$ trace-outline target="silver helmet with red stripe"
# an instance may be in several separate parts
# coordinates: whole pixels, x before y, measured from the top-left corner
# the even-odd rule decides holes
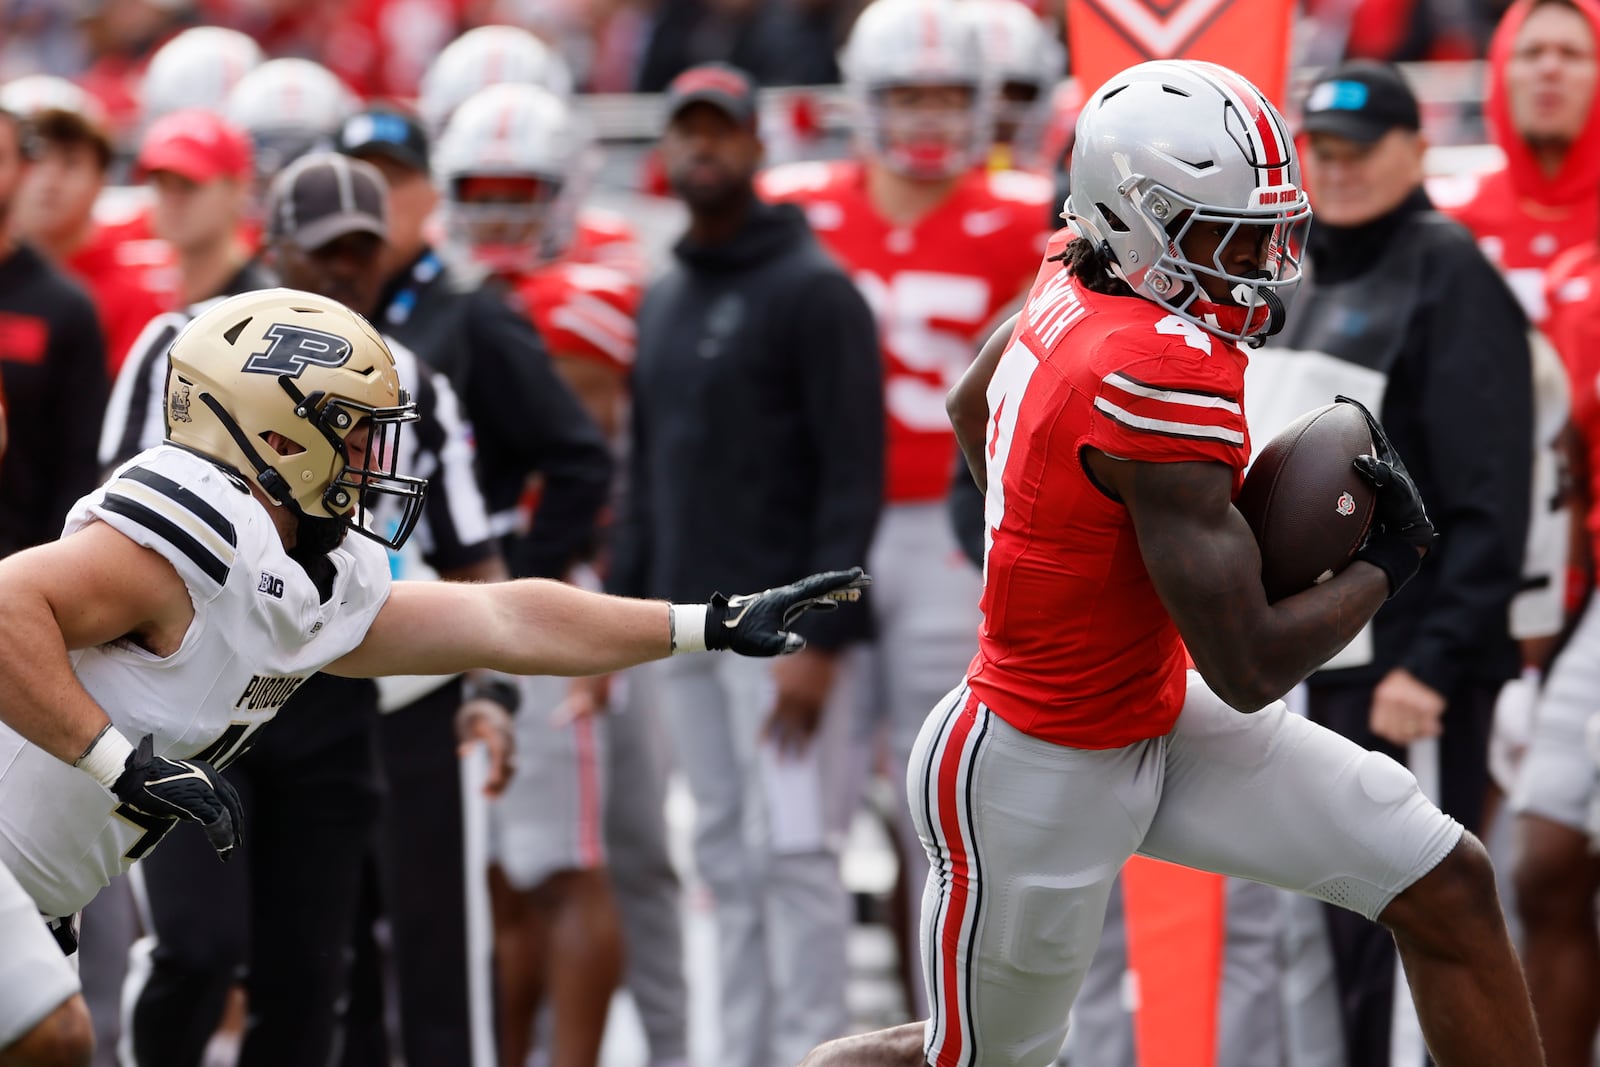
[[[565,99],[543,88],[526,84],[500,84],[481,89],[454,111],[432,152],[435,182],[444,194],[441,213],[450,249],[499,274],[525,273],[560,256],[575,233],[578,212],[600,162],[588,130]]]
[[[573,91],[571,72],[559,52],[529,31],[510,25],[485,25],[467,31],[442,50],[425,71],[420,83],[417,109],[433,136],[439,136],[457,108],[480,90],[497,84],[525,84],[538,86],[566,99]]]
[[[918,180],[942,180],[958,175],[978,164],[989,149],[998,81],[986,58],[976,25],[960,6],[947,0],[874,0],[862,10],[839,57],[858,151],[895,172]]]
[[[1225,67],[1200,61],[1170,60],[1140,64],[1117,74],[1091,96],[1079,118],[1071,163],[1071,193],[1063,212],[1133,290],[1216,336],[1258,344],[1282,325],[1285,295],[1299,282],[1301,230],[1312,214],[1301,181],[1297,153],[1284,118],[1251,82]],[[1238,255],[1240,247],[1255,249],[1252,255]]]
[[[145,71],[139,90],[140,118],[146,126],[174,111],[196,108],[220,112],[233,88],[265,59],[259,45],[250,37],[235,30],[214,26],[194,26],[176,35],[156,51]]]

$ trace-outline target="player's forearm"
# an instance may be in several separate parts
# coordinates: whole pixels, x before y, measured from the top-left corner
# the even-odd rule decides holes
[[[1382,570],[1360,560],[1329,581],[1264,608],[1233,652],[1232,661],[1224,667],[1228,694],[1213,684],[1219,695],[1238,710],[1253,711],[1282,697],[1349,644],[1379,609],[1388,594],[1388,579]]]
[[[959,446],[975,481],[982,491],[987,492],[987,474],[984,450],[990,412],[987,397],[987,389],[1018,320],[1020,312],[1010,316],[989,335],[976,357],[946,397],[946,408]]]
[[[575,676],[605,674],[668,656],[673,650],[672,624],[667,603],[598,594],[555,581],[524,580],[494,586],[504,639],[496,643],[493,661],[482,665],[511,674]],[[704,615],[694,638],[703,646]]]
[[[34,593],[6,597],[6,625],[0,638],[0,692],[6,695],[0,702],[0,720],[26,740],[68,764],[76,763],[109,723],[105,713],[81,685],[72,669],[61,631],[46,599]]]
[[[994,362],[980,355],[979,360],[970,366],[956,386],[947,395],[946,408],[959,446],[974,480],[981,490],[987,491],[987,474],[984,453],[984,440],[989,414],[985,391],[994,370]]]

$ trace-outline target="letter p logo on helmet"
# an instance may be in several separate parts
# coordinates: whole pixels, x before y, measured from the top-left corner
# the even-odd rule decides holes
[[[297,325],[274,323],[263,334],[270,343],[266,350],[250,355],[243,367],[244,372],[282,375],[297,379],[308,365],[336,368],[344,365],[350,357],[352,349],[348,340],[338,335]]]

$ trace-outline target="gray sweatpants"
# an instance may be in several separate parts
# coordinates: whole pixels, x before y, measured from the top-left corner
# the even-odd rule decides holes
[[[849,720],[836,705],[828,709],[816,740],[817,778],[810,788],[795,789],[762,755],[759,735],[773,704],[769,662],[703,653],[677,657],[661,664],[662,705],[694,803],[694,857],[698,874],[711,891],[717,940],[720,1052],[715,1062],[724,1067],[790,1067],[820,1043],[846,1032],[846,940],[850,911],[839,868],[838,850],[850,811],[842,773]],[[805,834],[805,823],[822,831]]]
[[[657,671],[654,664],[632,669],[624,676],[625,690],[610,711],[609,764],[605,833],[608,863],[624,929],[626,948],[626,983],[640,1015],[652,1063],[666,1063],[687,1058],[687,999],[681,914],[681,887],[670,857],[664,815],[667,760],[666,742],[659,720]]]

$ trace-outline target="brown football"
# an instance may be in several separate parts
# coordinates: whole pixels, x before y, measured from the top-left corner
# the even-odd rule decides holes
[[[1262,559],[1262,580],[1269,603],[1299,592],[1334,576],[1348,564],[1365,539],[1375,510],[1376,492],[1353,468],[1354,457],[1374,451],[1370,430],[1361,412],[1351,403],[1334,403],[1302,415],[1264,446],[1251,465],[1235,503],[1256,536]]]

